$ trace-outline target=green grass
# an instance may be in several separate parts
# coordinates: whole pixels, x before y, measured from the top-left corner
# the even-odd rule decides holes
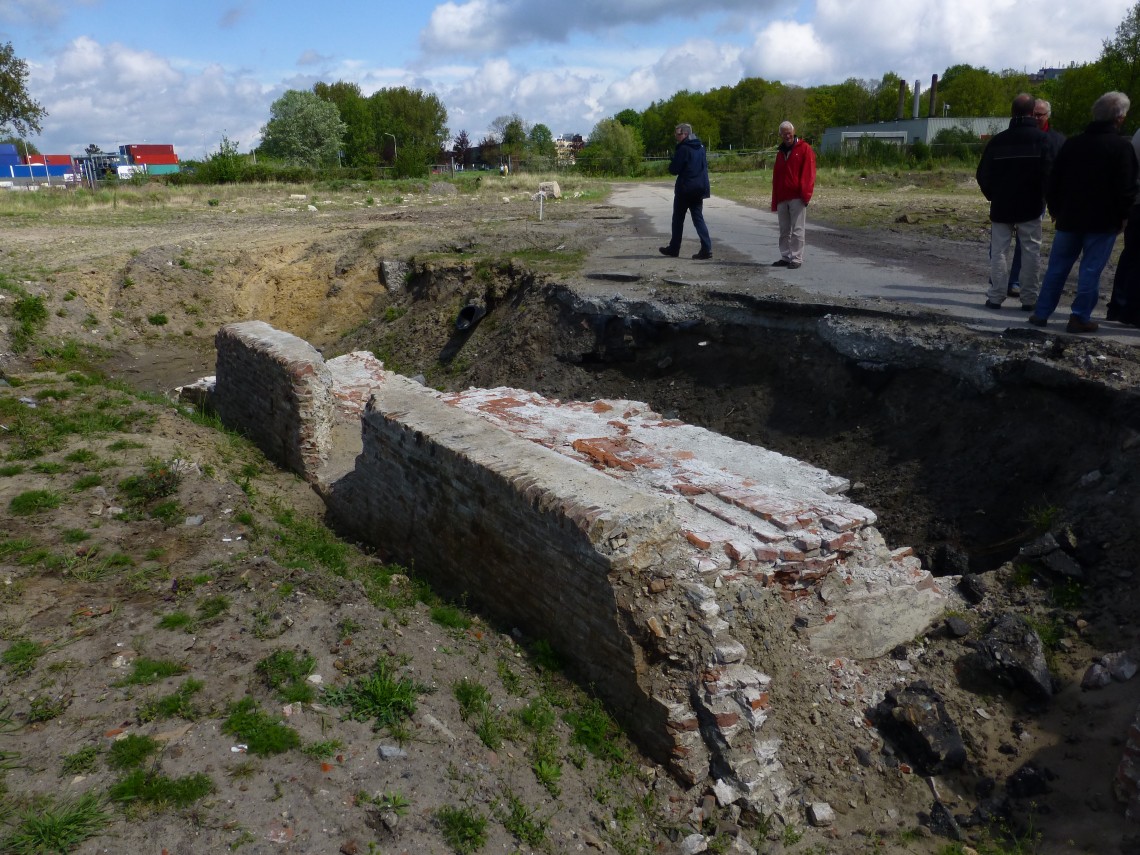
[[[157,623],[157,627],[161,629],[172,630],[176,630],[180,629],[189,631],[196,623],[195,619],[190,615],[184,612],[176,611],[163,616]]]
[[[205,685],[202,681],[191,678],[185,681],[175,692],[152,701],[148,701],[141,705],[138,714],[139,720],[144,722],[158,719],[178,717],[189,721],[193,721],[200,717],[201,712],[193,701],[193,696],[203,689]]]
[[[442,604],[431,607],[430,616],[433,621],[442,626],[453,629],[466,630],[472,625],[472,620],[464,611],[457,607],[449,604]]]
[[[396,725],[415,714],[417,695],[425,690],[409,678],[399,678],[393,674],[391,665],[384,660],[379,660],[372,673],[342,688],[326,691],[323,697],[325,704],[347,708],[346,718],[357,721],[373,720],[375,728]]]
[[[110,798],[129,807],[143,805],[159,810],[170,807],[185,808],[214,791],[214,784],[207,774],[199,773],[175,779],[150,771],[138,769],[112,786],[109,791]]]
[[[286,567],[310,569],[319,566],[341,574],[348,569],[349,546],[339,540],[323,525],[299,518],[292,510],[279,510],[273,519],[281,527],[278,533],[278,560]]]
[[[202,600],[197,606],[198,615],[200,620],[207,621],[217,617],[225,613],[230,608],[230,601],[228,597],[224,595],[216,595]]]
[[[24,638],[13,640],[11,645],[0,656],[0,662],[8,669],[11,676],[19,676],[30,672],[35,666],[39,658],[45,651],[44,645]]]
[[[445,806],[435,813],[435,821],[440,830],[445,842],[459,855],[468,855],[477,851],[487,843],[487,819],[471,809]]]
[[[256,669],[270,689],[277,693],[278,697],[286,703],[300,702],[305,703],[311,702],[315,696],[314,686],[305,679],[312,673],[316,661],[314,656],[308,654],[298,655],[294,650],[278,650],[258,663]]]
[[[25,467],[20,464],[5,464],[0,467],[0,477],[12,477],[21,474],[25,471]]]
[[[59,493],[48,490],[30,490],[17,495],[10,500],[9,511],[15,515],[31,515],[58,508],[62,502],[62,497]]]
[[[71,488],[77,492],[89,489],[93,487],[101,485],[103,477],[98,474],[92,473],[79,477]]]
[[[187,666],[167,660],[156,660],[144,657],[134,660],[131,673],[116,685],[122,686],[131,685],[148,685],[170,677],[185,673]]]
[[[90,745],[62,757],[60,776],[73,775],[85,775],[96,771],[99,752],[99,747],[95,745]]]
[[[535,848],[541,847],[545,840],[549,821],[535,819],[535,812],[527,809],[526,805],[514,794],[508,791],[503,795],[506,805],[505,810],[501,808],[497,813],[497,817],[504,827],[522,843]]]
[[[144,474],[129,477],[120,482],[119,487],[130,501],[136,504],[143,504],[167,497],[176,492],[181,481],[181,475],[166,462],[155,459],[146,462]]]
[[[111,817],[104,809],[103,799],[97,793],[87,793],[75,799],[58,801],[52,798],[34,801],[30,806],[18,812],[9,822],[10,830],[0,841],[0,850],[11,855],[38,855],[42,853],[63,853],[73,850],[86,840],[100,833],[111,822]]]
[[[67,695],[56,697],[42,694],[32,699],[25,721],[30,724],[45,722],[54,719],[63,714],[71,702],[71,696]]]
[[[301,749],[302,753],[316,759],[322,759],[334,756],[344,749],[344,745],[340,740],[334,739],[305,744]]]
[[[110,768],[118,770],[136,769],[142,766],[150,756],[158,752],[160,748],[159,743],[149,736],[134,734],[130,734],[112,743],[108,755],[107,761]]]
[[[571,742],[583,747],[596,757],[616,762],[624,761],[624,751],[615,743],[620,731],[599,700],[593,699],[578,710],[566,712],[564,719],[572,728]]]
[[[260,756],[269,756],[300,747],[300,738],[297,731],[289,727],[280,719],[270,716],[259,709],[255,700],[247,697],[230,706],[229,714],[223,725],[223,732],[235,736],[247,745],[248,753]]]
[[[461,718],[466,721],[477,714],[490,705],[492,697],[488,689],[479,683],[465,678],[453,685],[453,693],[459,703]]]

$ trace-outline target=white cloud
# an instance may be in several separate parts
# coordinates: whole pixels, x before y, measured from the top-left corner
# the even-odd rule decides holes
[[[573,33],[599,33],[619,26],[651,24],[669,18],[683,19],[723,12],[744,11],[755,14],[771,3],[754,0],[709,0],[698,7],[678,5],[674,0],[626,0],[620,3],[609,0],[580,0],[553,5],[525,0],[462,0],[439,4],[432,12],[428,25],[420,35],[421,46],[427,53],[473,55],[492,53],[533,42],[563,42]]]
[[[835,49],[821,41],[814,25],[783,21],[778,21],[768,25],[757,34],[753,43],[742,55],[743,68],[746,76],[762,77],[768,80],[805,85],[815,81],[829,80],[836,72]]]

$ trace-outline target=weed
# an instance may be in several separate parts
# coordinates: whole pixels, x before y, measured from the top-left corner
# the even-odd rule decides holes
[[[782,834],[782,843],[786,846],[793,846],[799,843],[802,839],[804,835],[804,831],[796,826],[789,824],[784,827]]]
[[[361,629],[362,625],[356,621],[350,618],[345,618],[340,621],[337,626],[338,634],[338,640],[342,642],[349,638]]]
[[[194,618],[190,615],[183,612],[178,611],[165,615],[160,619],[157,625],[158,628],[170,630],[183,629],[190,631],[195,622]]]
[[[89,449],[78,449],[67,454],[64,458],[66,461],[74,463],[92,463],[98,459],[98,455],[93,451]]]
[[[33,465],[32,469],[37,473],[51,475],[60,474],[67,471],[68,467],[60,463],[46,461],[42,461]]]
[[[347,718],[357,721],[375,720],[375,727],[392,727],[415,713],[416,696],[425,689],[408,678],[397,678],[392,672],[392,666],[384,660],[378,660],[372,673],[343,688],[331,690],[325,693],[324,701],[330,705],[348,707]]]
[[[444,806],[435,813],[435,820],[446,843],[461,855],[468,855],[477,851],[487,843],[487,834],[486,830],[487,820],[472,809]]]
[[[593,699],[580,710],[567,712],[564,717],[572,730],[571,742],[585,748],[596,757],[619,762],[624,759],[624,751],[615,743],[619,730],[598,699]]]
[[[230,706],[229,714],[223,725],[223,732],[233,735],[246,743],[248,752],[255,755],[264,756],[281,753],[300,746],[300,738],[296,730],[288,726],[284,722],[261,711],[254,699],[248,697]]]
[[[22,473],[25,471],[25,467],[20,464],[6,464],[0,467],[0,477],[13,477]]]
[[[1058,618],[1040,619],[1027,617],[1026,622],[1037,634],[1045,648],[1050,651],[1056,650],[1065,634],[1064,623]]]
[[[150,771],[138,769],[111,787],[108,793],[111,799],[129,806],[144,805],[160,810],[170,806],[184,808],[214,791],[214,784],[206,774],[199,773],[175,779]]]
[[[543,670],[552,671],[560,671],[564,665],[562,659],[546,640],[538,639],[532,646],[530,652],[535,665]]]
[[[19,353],[27,349],[36,333],[45,326],[48,318],[47,308],[42,297],[26,295],[16,300],[11,309],[11,315],[15,323],[9,333],[12,350]]]
[[[107,446],[108,450],[115,452],[137,449],[141,449],[146,447],[145,445],[134,441],[122,439],[124,440],[118,440]]]
[[[344,748],[343,742],[335,739],[307,744],[300,749],[306,755],[317,759],[321,759],[334,756]]]
[[[526,728],[536,733],[540,733],[550,730],[555,724],[556,716],[551,704],[543,698],[534,698],[516,713],[519,720]]]
[[[522,694],[522,688],[521,679],[517,673],[513,671],[507,662],[499,659],[496,663],[496,670],[499,678],[504,688],[510,695],[519,696]]]
[[[77,479],[72,488],[76,493],[93,487],[98,486],[102,483],[102,476],[93,473],[82,476]]]
[[[155,326],[162,326],[168,323],[168,317],[163,313],[156,313],[147,316],[148,323]]]
[[[165,526],[170,527],[176,524],[184,515],[180,505],[177,501],[172,500],[164,502],[160,502],[150,509],[149,514],[151,518],[160,520]]]
[[[96,771],[99,747],[95,745],[90,745],[63,757],[60,775],[85,775]]]
[[[258,762],[252,759],[248,759],[235,764],[226,771],[226,775],[233,780],[244,780],[249,779],[255,776],[258,770]]]
[[[1084,598],[1084,587],[1076,579],[1066,579],[1050,589],[1050,597],[1053,603],[1059,608],[1071,610],[1077,609],[1082,605]]]
[[[395,306],[390,305],[385,310],[383,318],[384,322],[392,322],[404,316],[407,311],[407,307]]]
[[[1034,573],[1032,566],[1024,562],[1014,562],[1012,573],[1010,577],[1010,585],[1014,588],[1022,588],[1027,587],[1033,583]]]
[[[155,660],[139,656],[134,662],[131,674],[115,685],[121,686],[132,685],[149,685],[164,679],[184,673],[187,669],[185,665],[167,660]]]
[[[159,743],[149,736],[135,734],[131,734],[114,742],[110,748],[107,762],[112,769],[121,770],[140,768],[148,758],[159,750]]]
[[[14,515],[30,515],[58,508],[62,501],[62,496],[54,491],[44,490],[30,490],[17,495],[10,500],[9,509]]]
[[[18,676],[31,672],[39,658],[45,651],[43,645],[25,638],[15,640],[0,657],[0,662],[8,668],[12,676]]]
[[[55,697],[40,695],[31,700],[29,711],[25,721],[30,724],[43,722],[52,720],[63,714],[70,704],[72,699],[70,695]]]
[[[68,852],[79,846],[82,842],[99,833],[112,819],[104,810],[102,797],[94,793],[87,793],[76,799],[57,802],[53,799],[35,801],[11,821],[11,832],[0,841],[0,851],[14,855],[29,855],[33,853]]]
[[[198,616],[200,620],[207,621],[217,617],[226,612],[230,606],[230,599],[224,595],[217,595],[203,600],[197,605]]]
[[[448,604],[441,604],[431,608],[430,613],[431,619],[438,624],[447,628],[465,630],[471,626],[472,620],[458,607]]]
[[[508,735],[502,718],[491,707],[484,707],[479,714],[479,720],[475,728],[475,732],[489,749],[497,751],[502,745],[503,741]]]
[[[315,657],[307,654],[300,656],[293,650],[278,650],[258,663],[256,669],[262,676],[267,686],[278,694],[281,699],[287,703],[297,702],[308,703],[314,699],[315,691],[312,685],[306,678],[311,674],[316,662]]]
[[[507,830],[516,837],[519,841],[532,847],[540,847],[545,839],[549,821],[545,820],[540,821],[535,819],[533,811],[528,810],[523,802],[518,797],[508,790],[504,795],[507,807],[505,811],[501,810],[497,812],[497,817]]]
[[[1025,512],[1025,521],[1035,533],[1044,533],[1050,531],[1060,518],[1061,508],[1051,504],[1031,505]]]
[[[181,481],[181,474],[167,463],[156,459],[146,462],[144,474],[129,477],[120,482],[119,486],[128,498],[137,504],[144,504],[161,498],[165,498],[176,492]]]
[[[453,691],[460,707],[461,718],[465,721],[485,709],[491,703],[491,695],[488,689],[479,683],[465,678],[454,684]]]
[[[192,700],[193,696],[204,688],[204,682],[191,678],[185,681],[176,691],[171,694],[143,704],[140,708],[138,715],[139,720],[143,722],[164,718],[179,717],[191,721],[199,718],[200,712]]]
[[[560,794],[560,781],[563,771],[560,763],[552,759],[536,759],[532,765],[532,770],[540,784],[556,799]]]

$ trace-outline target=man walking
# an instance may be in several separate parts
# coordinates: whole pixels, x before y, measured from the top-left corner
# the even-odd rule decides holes
[[[814,152],[810,145],[796,136],[794,127],[791,122],[785,121],[779,127],[780,143],[776,154],[773,175],[771,210],[778,214],[780,259],[773,262],[773,266],[797,269],[802,265],[806,230],[806,209],[813,194],[816,175],[816,161]]]
[[[712,255],[711,239],[703,215],[703,200],[711,196],[706,154],[703,146],[697,137],[693,135],[691,125],[683,123],[675,127],[676,148],[669,167],[670,173],[676,175],[670,243],[658,249],[664,255],[676,258],[679,254],[686,213],[690,214],[700,242],[700,250],[691,258],[702,260],[710,259]]]
[[[1021,308],[1027,312],[1033,309],[1038,293],[1038,269],[1046,188],[1052,157],[1047,136],[1038,126],[1033,116],[1035,101],[1031,95],[1022,93],[1013,100],[1009,127],[992,138],[985,149],[976,171],[976,177],[983,194],[990,203],[991,235],[990,254],[991,272],[985,307],[999,310],[1008,292],[1006,284],[1010,277],[1010,251],[1013,238],[1018,237],[1022,251],[1022,262],[1020,292]]]
[[[1138,163],[1131,142],[1119,134],[1131,102],[1125,94],[1114,91],[1102,95],[1093,105],[1091,122],[1084,131],[1064,142],[1053,166],[1046,195],[1049,213],[1057,225],[1048,266],[1034,310],[1028,319],[1031,324],[1043,327],[1059,303],[1064,284],[1077,258],[1081,257],[1076,295],[1071,306],[1066,330],[1071,333],[1089,333],[1097,330],[1098,324],[1090,319],[1099,298],[1099,280],[1137,192]]]

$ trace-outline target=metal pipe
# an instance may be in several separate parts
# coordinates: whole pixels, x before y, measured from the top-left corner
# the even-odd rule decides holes
[[[912,118],[915,119],[919,118],[921,80],[916,80],[915,83],[913,97],[912,114]]]
[[[900,121],[904,119],[905,112],[906,90],[906,84],[905,80],[900,80],[899,84],[897,112],[896,119]]]
[[[929,117],[935,117],[938,78],[938,74],[933,74],[929,96]]]

